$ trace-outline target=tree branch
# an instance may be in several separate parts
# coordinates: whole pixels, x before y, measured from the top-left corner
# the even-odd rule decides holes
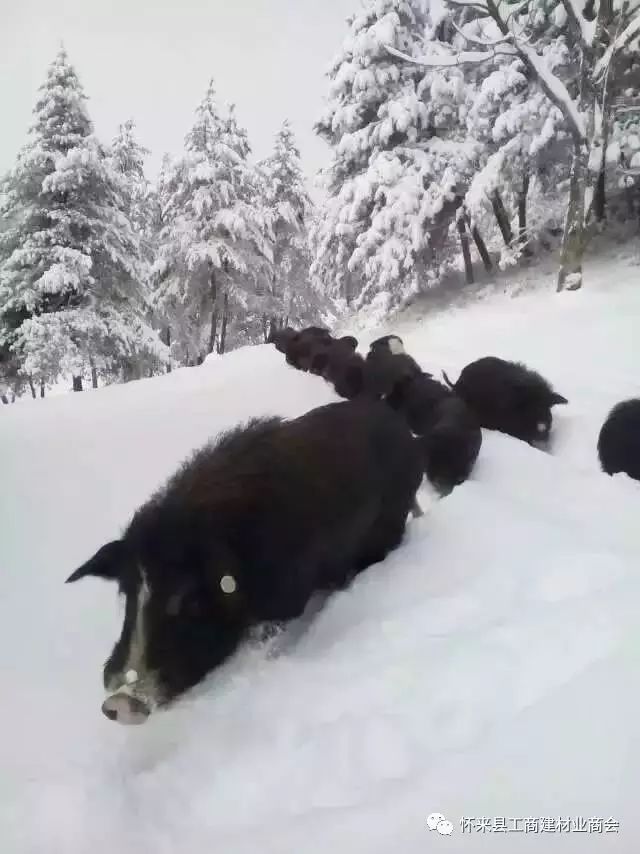
[[[509,36],[503,36],[502,38],[490,41],[479,38],[476,38],[465,33],[456,23],[452,21],[452,24],[454,28],[467,43],[472,44],[486,48],[494,47],[503,44],[509,40]]]
[[[544,58],[539,55],[534,48],[523,39],[521,33],[516,32],[504,21],[494,0],[485,0],[488,13],[504,35],[511,35],[516,50],[528,68],[534,76],[549,99],[562,113],[568,122],[574,139],[579,142],[584,142],[585,138],[584,124],[580,114],[564,83],[549,69]]]
[[[591,48],[595,35],[597,24],[597,18],[591,22],[584,19],[583,10],[580,9],[578,0],[562,0],[563,5],[567,13],[569,19],[572,23],[574,27],[580,35],[583,47]]]
[[[506,43],[502,45],[503,50],[463,51],[441,56],[413,58],[388,45],[384,47],[393,55],[410,63],[426,67],[442,68],[466,65],[479,65],[498,56],[513,56],[518,54],[513,46]]]
[[[607,49],[601,58],[596,64],[594,71],[594,79],[598,78],[608,66],[614,54],[628,44],[635,35],[640,34],[640,12],[637,12],[635,17],[620,34],[614,40]]]
[[[483,17],[487,17],[488,15],[486,7],[484,3],[477,0],[472,0],[472,2],[465,2],[465,0],[447,0],[448,4],[455,7],[472,9]]]

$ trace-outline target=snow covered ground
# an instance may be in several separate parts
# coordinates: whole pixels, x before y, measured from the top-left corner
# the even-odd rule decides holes
[[[571,404],[557,411],[555,452],[548,456],[505,436],[487,433],[474,478],[411,524],[406,543],[386,561],[364,574],[350,590],[334,597],[288,654],[268,660],[264,649],[248,649],[180,705],[129,731],[101,716],[101,667],[121,625],[115,591],[97,580],[64,586],[68,573],[123,526],[132,512],[190,451],[223,428],[257,413],[293,416],[335,398],[323,380],[297,372],[271,347],[248,348],[154,380],[0,408],[2,563],[0,575],[0,849],[3,854],[259,854],[407,854],[472,851],[637,852],[640,848],[636,801],[640,780],[640,561],[640,485],[622,476],[611,479],[599,473],[595,450],[597,432],[611,404],[640,392],[640,267],[627,249],[590,262],[585,291],[555,296],[551,276],[517,297],[494,293],[476,304],[420,319],[414,314],[396,328],[425,368],[446,369],[453,380],[467,361],[487,353],[522,359],[547,375]],[[428,829],[427,817],[437,811],[454,824],[449,837]]]

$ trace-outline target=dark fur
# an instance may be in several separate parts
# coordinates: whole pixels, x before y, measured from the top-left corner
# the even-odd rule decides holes
[[[351,400],[362,395],[365,389],[365,359],[358,353],[344,350],[334,356],[324,373],[324,378],[333,385],[335,391],[340,397]]]
[[[604,472],[610,475],[623,472],[633,479],[640,480],[640,399],[630,399],[619,403],[611,410],[600,431],[597,446],[599,461]]]
[[[287,423],[277,419],[256,420],[223,436],[217,443],[198,452],[164,487],[137,511],[121,539],[107,545],[68,578],[69,582],[90,574],[116,580],[126,600],[123,632],[105,666],[105,682],[121,668],[134,617],[142,567],[151,591],[146,620],[148,633],[147,666],[157,672],[165,702],[188,690],[231,655],[253,627],[266,621],[287,621],[300,615],[315,591],[338,589],[400,544],[422,475],[421,449],[402,420],[385,405],[367,400],[323,406]],[[238,589],[232,594],[222,593],[220,582],[223,575],[233,575]]]
[[[453,393],[450,389],[434,379],[428,374],[421,372],[418,376],[411,377],[395,386],[393,393],[387,397],[387,403],[393,408],[402,412],[412,431],[418,435],[425,435],[433,426],[437,418],[437,405],[443,400],[450,398]]]
[[[380,346],[369,351],[366,357],[365,378],[367,393],[374,398],[385,398],[393,393],[397,386],[423,373],[420,367],[411,356],[405,353],[394,354],[385,346]]]
[[[286,354],[287,344],[298,334],[296,330],[290,327],[285,327],[281,329],[273,329],[270,333],[266,343],[272,343],[279,352]]]
[[[310,372],[320,376],[324,376],[332,372],[334,363],[343,361],[348,356],[356,351],[358,344],[357,339],[352,336],[343,336],[341,338],[318,342],[313,349],[311,359]]]
[[[552,406],[560,404],[567,404],[567,400],[553,390],[550,384],[541,375],[521,364],[494,357],[484,357],[466,366],[455,384],[451,384],[445,373],[445,380],[476,414],[482,427],[502,432],[534,445],[545,445],[549,442],[552,423]]]
[[[477,419],[466,403],[454,394],[436,403],[433,423],[423,436],[422,441],[424,456],[424,470],[430,482],[441,495],[446,495],[469,478],[477,460],[482,445],[482,432]]]
[[[375,340],[370,344],[369,351],[371,352],[383,350],[390,353],[390,342],[393,340],[398,341],[404,351],[404,341],[397,335],[386,335]]]
[[[333,340],[327,345],[326,352],[326,360],[322,369],[321,374],[328,382],[333,383],[335,377],[341,371],[344,364],[357,350],[357,339],[351,336],[345,336],[339,339]]]
[[[426,374],[421,374],[399,385],[387,399],[388,404],[403,414],[413,432],[422,437],[425,472],[430,482],[442,495],[446,495],[456,486],[467,480],[473,469],[481,448],[482,434],[477,418],[467,405],[449,389]]]
[[[318,327],[308,327],[299,332],[288,340],[285,353],[287,363],[296,368],[303,371],[308,371],[310,367],[312,355],[315,347],[322,342],[329,343],[333,340],[328,330]]]

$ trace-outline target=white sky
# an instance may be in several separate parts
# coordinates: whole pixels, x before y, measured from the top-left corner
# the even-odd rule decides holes
[[[134,117],[141,142],[152,151],[148,171],[155,174],[165,151],[178,155],[210,77],[214,77],[220,101],[236,101],[239,120],[247,127],[255,158],[269,154],[274,135],[284,119],[289,118],[296,134],[305,170],[310,175],[328,160],[328,147],[314,135],[312,127],[319,114],[328,83],[324,73],[347,33],[345,17],[358,9],[358,0],[118,0],[0,0],[0,173],[9,168],[26,137],[37,92],[62,40],[89,97],[88,107],[99,137],[109,143],[121,121]]]

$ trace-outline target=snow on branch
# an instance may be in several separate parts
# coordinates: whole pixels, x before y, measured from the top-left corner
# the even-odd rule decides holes
[[[478,51],[460,51],[452,53],[413,58],[394,48],[389,45],[385,45],[386,49],[392,54],[408,62],[421,66],[442,68],[472,64],[477,65],[488,61],[498,56],[513,56],[518,54],[512,44],[500,43],[494,48]]]
[[[545,94],[562,113],[570,126],[572,135],[581,142],[585,140],[585,129],[583,119],[575,103],[561,79],[554,74],[545,60],[530,43],[523,29],[518,24],[511,8],[507,20],[503,16],[500,5],[493,0],[446,0],[450,5],[472,7],[494,20],[503,37],[500,41],[485,44],[462,33],[467,42],[481,46],[483,50],[467,50],[448,53],[427,55],[417,58],[411,57],[389,45],[385,45],[387,52],[407,62],[427,67],[452,67],[466,65],[479,65],[496,57],[519,55],[538,80]],[[625,44],[640,27],[640,15],[634,26],[630,25],[614,43]],[[580,0],[562,0],[571,4],[570,14],[574,17]],[[589,35],[588,23],[579,15],[585,26],[580,28],[584,35]]]
[[[527,64],[536,75],[542,88],[550,99],[561,111],[570,124],[573,135],[581,140],[585,140],[585,129],[582,116],[564,84],[549,68],[544,58],[540,56],[530,44],[517,40],[516,44],[519,52]]]
[[[503,34],[512,36],[514,48],[538,80],[542,89],[550,100],[562,113],[568,122],[573,136],[581,142],[585,141],[585,131],[583,119],[575,103],[561,79],[557,77],[549,67],[543,57],[539,55],[528,39],[524,30],[517,22],[514,16],[510,15],[505,21],[500,10],[500,4],[492,0],[485,0],[488,13]]]
[[[472,36],[465,32],[452,20],[453,27],[467,43],[486,48],[490,48],[505,44],[505,43],[510,40],[510,35],[505,35],[498,39],[488,40]]]
[[[597,79],[607,68],[614,54],[628,44],[634,36],[640,33],[640,11],[637,11],[636,16],[618,36],[614,40],[607,49],[601,58],[596,64],[594,71],[594,77]]]
[[[486,5],[480,0],[448,0],[448,5],[460,7],[470,8],[484,16],[488,15]]]
[[[594,40],[597,26],[597,17],[592,21],[588,21],[584,16],[584,12],[585,4],[584,0],[561,0],[564,6],[569,18],[580,31],[583,44],[588,47],[592,45]]]

